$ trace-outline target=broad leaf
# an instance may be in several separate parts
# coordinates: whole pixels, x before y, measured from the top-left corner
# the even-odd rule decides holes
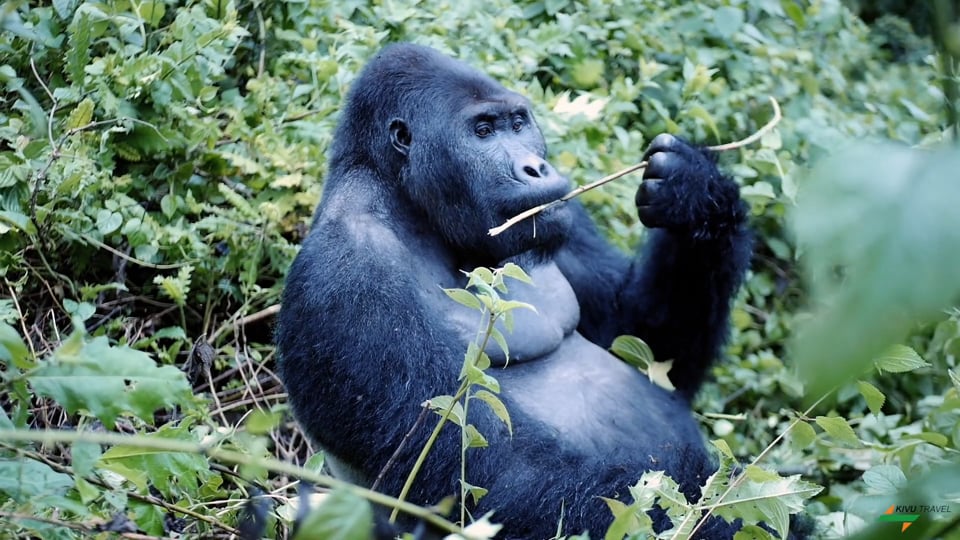
[[[373,515],[372,510],[368,502],[350,493],[338,490],[331,493],[318,508],[309,514],[299,528],[293,540],[367,540],[372,537],[373,529]]]
[[[183,373],[174,366],[158,366],[147,354],[127,347],[112,347],[104,336],[86,340],[76,331],[53,356],[30,375],[29,381],[36,393],[54,399],[72,414],[84,408],[99,419],[111,430],[116,419],[122,413],[130,413],[151,424],[155,410],[188,404],[191,397],[191,389]]]

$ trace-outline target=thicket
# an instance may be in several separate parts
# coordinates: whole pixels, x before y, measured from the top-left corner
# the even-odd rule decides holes
[[[0,537],[72,538],[103,530],[124,534],[220,536],[260,527],[243,516],[267,515],[269,536],[286,537],[310,491],[294,486],[297,477],[328,487],[321,459],[292,422],[276,375],[271,328],[284,276],[320,197],[328,150],[342,97],[364,62],[387,41],[414,40],[462,58],[532,99],[555,165],[581,184],[638,161],[648,140],[665,131],[710,144],[741,138],[769,120],[768,96],[781,103],[785,119],[761,143],[722,156],[723,165],[741,181],[760,240],[749,280],[735,304],[731,344],[696,406],[708,438],[719,440],[717,453],[746,463],[761,455],[766,469],[799,475],[825,488],[805,505],[825,536],[949,537],[960,523],[960,394],[956,365],[960,347],[960,229],[956,103],[957,21],[951,2],[932,2],[940,10],[920,35],[898,16],[871,17],[870,27],[839,0],[650,0],[521,0],[403,2],[54,0],[50,5],[14,0],[0,7]],[[369,508],[364,501],[395,504],[387,499],[337,483],[297,537],[363,538],[369,531]],[[626,178],[582,196],[611,238],[628,250],[643,240],[632,203],[637,179]],[[876,520],[894,503],[949,505],[953,513],[924,513],[908,530]],[[782,481],[752,469],[766,522],[780,523]],[[643,530],[642,512],[610,534]],[[423,519],[434,519],[428,510],[398,505]]]

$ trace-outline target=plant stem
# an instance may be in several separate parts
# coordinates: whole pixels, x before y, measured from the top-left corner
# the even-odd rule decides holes
[[[394,508],[451,533],[462,533],[461,528],[428,510],[413,504],[404,502],[384,494],[377,492],[273,458],[253,456],[196,442],[136,435],[132,436],[113,433],[86,432],[58,430],[0,429],[0,437],[6,442],[32,442],[44,445],[84,442],[114,446],[121,446],[166,452],[204,455],[214,460],[239,465],[261,468],[274,473],[285,475],[328,488],[342,490],[365,499],[372,503]]]

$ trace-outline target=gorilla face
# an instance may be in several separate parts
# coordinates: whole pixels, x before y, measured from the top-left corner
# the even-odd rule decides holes
[[[546,149],[542,135],[524,98],[502,90],[499,95],[482,96],[451,104],[448,123],[433,140],[427,140],[417,152],[410,152],[410,173],[419,177],[413,184],[414,188],[434,186],[436,193],[414,191],[412,197],[426,212],[439,231],[445,232],[447,244],[475,255],[487,255],[494,263],[532,249],[549,252],[558,247],[572,218],[563,206],[540,217],[528,227],[519,227],[502,236],[490,237],[486,231],[528,208],[557,199],[569,190],[569,181],[558,173],[545,158]]]
[[[550,253],[561,245],[573,216],[562,205],[540,215],[527,226],[515,227],[496,237],[490,237],[487,231],[528,208],[557,199],[569,191],[569,181],[558,173],[545,158],[546,146],[527,99],[507,89],[484,75],[447,58],[460,69],[446,72],[444,81],[434,81],[434,87],[441,86],[445,91],[423,100],[401,100],[401,115],[390,120],[390,143],[403,162],[399,174],[401,186],[413,204],[425,214],[435,230],[443,236],[445,243],[463,256],[480,264],[493,264],[527,251]]]

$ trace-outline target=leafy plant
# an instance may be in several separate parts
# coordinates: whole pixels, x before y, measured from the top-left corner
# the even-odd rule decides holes
[[[467,506],[470,499],[475,503],[488,492],[485,488],[471,484],[467,479],[468,474],[466,454],[469,448],[482,448],[488,445],[487,441],[474,425],[470,424],[468,415],[471,402],[477,400],[484,402],[498,418],[502,420],[512,435],[512,425],[507,408],[497,396],[500,390],[498,381],[486,372],[491,362],[486,350],[491,339],[509,359],[509,352],[506,340],[497,325],[500,320],[508,332],[513,330],[513,311],[517,309],[534,309],[532,305],[517,301],[505,299],[501,295],[507,292],[506,277],[530,284],[532,280],[520,267],[508,262],[504,267],[495,269],[479,267],[467,273],[468,281],[465,288],[444,289],[445,293],[457,303],[478,311],[481,319],[476,340],[469,343],[459,378],[461,384],[453,395],[436,396],[424,404],[441,416],[407,478],[398,499],[404,500],[417,475],[441,430],[447,421],[452,421],[461,428],[460,482],[460,522],[463,527],[467,525]],[[397,514],[396,509],[391,516],[393,520]]]

